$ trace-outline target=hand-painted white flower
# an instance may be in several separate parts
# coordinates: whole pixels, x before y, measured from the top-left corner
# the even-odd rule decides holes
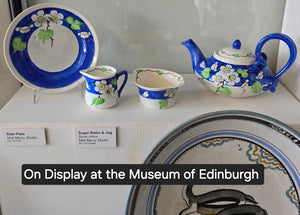
[[[206,67],[205,62],[206,61],[202,61],[200,64],[201,69],[202,68],[205,68]]]
[[[234,71],[234,70],[231,65],[226,64],[228,65],[224,66],[221,66],[220,68],[220,72],[223,72],[224,74],[224,75],[233,73]]]
[[[47,15],[45,15],[43,10],[40,10],[36,13],[38,14],[33,14],[31,17],[32,21],[34,21],[34,24],[36,27],[45,26],[46,28],[47,24],[47,20],[49,15],[45,14]]]
[[[218,66],[218,62],[217,62],[211,66],[211,70],[216,71]]]
[[[85,39],[89,37],[91,34],[90,32],[81,32],[77,34],[80,36],[80,37]]]
[[[263,72],[261,71],[258,75],[257,79],[258,78],[259,79],[263,79]]]
[[[233,72],[227,76],[225,80],[227,81],[227,84],[231,85],[235,85],[235,84],[240,82],[240,78],[238,73],[237,72]]]
[[[18,27],[14,30],[21,32],[19,33],[22,33],[24,34],[30,31],[30,27],[31,28],[34,26],[32,25],[28,26]]]
[[[148,91],[145,91],[143,94],[144,97],[148,97],[149,96]]]
[[[63,14],[59,13],[58,14],[56,10],[52,10],[50,13],[49,18],[50,21],[49,26],[58,25],[62,25],[63,21],[61,20],[64,18]]]
[[[114,92],[114,88],[113,88],[112,84],[110,84],[106,86],[105,93],[107,96],[112,96]]]
[[[104,80],[100,81],[96,81],[95,84],[95,88],[94,88],[96,92],[105,93],[105,92],[107,85],[106,86],[107,82]]]
[[[164,93],[164,96],[168,98],[174,98],[175,96],[175,89],[169,89],[165,92],[167,93]]]
[[[220,83],[225,80],[226,77],[223,76],[223,72],[219,72],[217,73],[214,75],[213,75],[211,79],[213,80],[211,81],[214,81],[218,83]]]

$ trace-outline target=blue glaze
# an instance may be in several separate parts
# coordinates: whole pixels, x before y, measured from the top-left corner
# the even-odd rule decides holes
[[[200,63],[205,60],[205,58],[203,54],[196,44],[192,39],[188,39],[187,41],[182,42],[182,45],[186,46],[190,52],[192,60],[192,64],[194,72],[196,73],[201,70],[198,68],[200,67]]]
[[[192,64],[194,72],[198,77],[216,85],[216,91],[228,96],[230,96],[233,88],[242,88],[246,86],[250,86],[252,90],[251,94],[259,94],[262,90],[274,92],[278,83],[278,79],[295,61],[297,54],[296,46],[292,39],[286,35],[277,33],[275,33],[268,35],[258,42],[255,53],[255,60],[254,64],[241,64],[242,61],[236,61],[237,64],[220,61],[213,56],[206,59],[199,48],[192,39],[182,42],[189,50],[192,60]],[[261,51],[264,44],[271,39],[276,39],[281,40],[287,44],[290,50],[290,56],[287,63],[277,74],[273,76],[272,72],[267,66],[267,55]],[[239,40],[235,40],[232,46],[234,51],[235,50],[239,51],[241,47],[241,43]],[[239,53],[235,54],[227,55],[231,57],[231,61],[235,61],[235,57],[238,59],[250,57],[251,56],[239,56]],[[226,91],[220,90],[220,88],[227,88]],[[256,85],[252,87],[253,83]]]
[[[100,79],[91,78],[87,76],[84,76],[84,77],[86,81],[86,91],[90,93],[92,93],[96,95],[103,94],[100,92],[95,90],[96,87],[97,89],[97,84],[103,84],[107,86],[109,85],[113,91],[117,91],[118,93],[118,98],[120,97],[123,90],[127,82],[128,78],[128,74],[126,70],[123,71],[117,74],[111,78],[103,79],[98,78]],[[118,90],[118,86],[117,82],[120,76],[121,76],[124,75],[124,80],[122,84]]]
[[[146,90],[142,88],[138,87],[139,91],[139,95],[145,98],[155,100],[167,99],[171,97],[170,96],[166,96],[167,90],[158,91],[154,91]]]
[[[97,85],[96,84],[97,82],[101,83],[101,82],[105,81],[105,85],[111,85],[114,90],[114,92],[117,88],[117,84],[113,84],[114,82],[115,80],[116,82],[116,77],[111,78],[107,79],[96,80],[88,77],[86,76],[84,76],[86,80],[86,86],[87,84],[86,91],[87,91],[91,93],[96,94],[98,95],[99,93],[100,92],[95,90],[95,89]]]
[[[95,43],[93,35],[91,31],[87,25],[80,17],[70,11],[59,8],[53,7],[47,8],[41,8],[36,10],[22,18],[17,25],[15,29],[20,28],[24,26],[28,26],[33,25],[27,33],[21,33],[20,31],[14,30],[11,36],[9,48],[10,57],[13,64],[17,72],[27,81],[34,85],[42,88],[51,89],[62,88],[70,85],[78,81],[82,76],[79,71],[90,67],[93,61],[95,54]],[[31,60],[28,53],[27,48],[23,51],[18,51],[14,53],[14,49],[12,44],[15,37],[19,37],[27,44],[34,31],[40,27],[34,26],[34,21],[32,21],[31,16],[41,10],[43,10],[45,15],[51,12],[49,11],[55,10],[59,13],[63,14],[62,25],[70,29],[74,34],[77,39],[79,47],[78,55],[74,63],[69,67],[61,71],[55,72],[51,72],[43,70],[37,67]],[[66,22],[66,18],[70,16],[84,24],[80,25],[80,30],[73,30],[70,28],[70,24]],[[87,38],[83,38],[78,34],[81,32],[87,32],[91,34]]]
[[[116,78],[118,80],[120,76],[124,75],[124,79],[123,82],[118,91],[118,97],[120,97],[123,90],[127,82],[128,78],[128,73],[125,69],[124,71],[122,71],[119,73],[117,73]]]
[[[294,42],[291,38],[286,35],[277,33],[272,34],[268,35],[259,41],[256,48],[255,55],[258,62],[262,62],[263,66],[264,58],[264,57],[261,51],[262,48],[265,43],[270,40],[275,39],[281,40],[286,43],[289,48],[290,52],[290,56],[288,61],[284,67],[278,72],[274,75],[272,82],[266,87],[264,89],[265,91],[270,90],[271,92],[275,92],[276,87],[278,84],[278,80],[281,75],[289,69],[289,68],[294,62],[297,56],[297,50],[296,46]]]
[[[241,48],[241,44],[240,39],[239,41],[238,39],[234,41],[233,44],[233,49],[240,49]]]

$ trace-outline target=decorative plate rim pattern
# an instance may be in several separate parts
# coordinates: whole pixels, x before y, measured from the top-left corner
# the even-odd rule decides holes
[[[28,8],[23,11],[12,21],[8,27],[4,38],[3,45],[4,57],[8,67],[11,72],[15,77],[18,80],[25,85],[34,90],[53,93],[62,92],[73,88],[77,86],[85,80],[81,75],[73,78],[76,79],[66,83],[65,86],[54,86],[56,87],[39,86],[29,80],[27,80],[23,77],[15,66],[12,60],[10,49],[13,34],[20,22],[32,13],[37,12],[41,10],[52,9],[56,9],[65,11],[77,17],[84,22],[78,25],[85,24],[90,32],[92,37],[94,52],[89,58],[89,64],[87,68],[90,67],[95,66],[97,62],[99,53],[99,47],[98,38],[96,32],[91,24],[82,14],[75,10],[69,7],[60,4],[52,3],[41,3]],[[62,73],[72,66],[82,54],[80,56],[80,51],[79,49],[76,59],[72,64],[65,69],[57,71]],[[49,72],[44,70],[37,67],[31,60],[32,68],[37,68],[38,71],[45,72]],[[87,69],[81,67],[85,61],[79,63],[80,69]],[[28,42],[34,32],[32,32],[28,39],[27,43]],[[26,55],[29,55],[26,49]],[[36,26],[37,30],[40,28]],[[80,48],[80,45],[78,40],[78,44]],[[69,72],[75,74],[73,71]],[[62,77],[61,79],[67,80]],[[88,53],[88,50],[85,51]],[[49,74],[47,74],[50,78]],[[73,20],[76,21],[76,19]]]
[[[151,164],[156,158],[157,155],[175,139],[182,134],[187,131],[188,131],[189,127],[197,126],[194,124],[201,124],[205,122],[217,120],[221,118],[234,119],[241,119],[241,118],[257,123],[263,123],[263,126],[267,126],[278,134],[290,139],[290,143],[291,142],[295,143],[294,147],[300,147],[300,134],[296,131],[285,124],[275,119],[265,115],[252,112],[244,111],[220,111],[202,115],[194,118],[182,124],[174,129],[159,142],[145,160],[143,164]],[[280,149],[278,150],[278,146],[274,146],[277,148],[279,155],[285,157],[286,161],[289,166],[288,171],[294,171],[292,176],[288,174],[294,185],[295,189],[299,191],[299,169],[297,169],[296,164],[292,162],[290,158],[289,158]],[[138,195],[134,195],[139,192],[140,186],[133,185],[129,191],[125,214],[131,214],[136,206],[131,204],[137,202]],[[148,196],[152,191],[154,188],[156,194],[157,190],[158,189],[153,186],[145,191]],[[260,138],[264,140],[261,136],[256,136],[250,132],[249,135]],[[156,204],[152,197],[152,203],[147,202],[147,204]],[[185,140],[187,141],[180,146],[184,146],[186,142],[190,142],[192,140]],[[170,159],[171,154],[169,154],[169,157],[165,157],[162,159]],[[146,206],[148,213],[151,207]],[[267,153],[270,150],[267,146]],[[282,162],[282,158],[280,158],[279,162]],[[175,154],[174,149],[171,153]],[[299,163],[299,158],[296,162]],[[276,153],[276,159],[278,156]],[[241,133],[243,132],[241,128]],[[198,135],[201,137],[201,134]],[[286,168],[286,165],[283,166]]]

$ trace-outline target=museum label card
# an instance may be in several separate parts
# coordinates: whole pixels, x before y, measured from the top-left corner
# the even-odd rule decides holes
[[[75,144],[80,147],[88,147],[105,148],[116,147],[117,145],[116,131],[116,127],[75,127],[74,130]]]
[[[45,130],[44,128],[3,128],[2,131],[2,140],[4,144],[11,146],[41,146],[46,145]]]

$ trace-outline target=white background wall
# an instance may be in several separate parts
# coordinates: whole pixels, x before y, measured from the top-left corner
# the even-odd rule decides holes
[[[0,110],[6,102],[10,99],[19,88],[20,86],[19,82],[12,76],[5,62],[3,54],[3,42],[5,33],[8,26],[10,22],[10,18],[7,0],[0,0],[0,21],[1,19],[0,26]]]
[[[242,46],[254,52],[256,45],[261,38],[268,34],[281,31],[285,0],[170,0],[47,0],[28,0],[29,6],[45,2],[60,3],[68,6],[76,10],[85,16],[95,28],[99,39],[100,51],[99,64],[106,64],[114,66],[119,70],[126,69],[130,71],[137,67],[150,67],[163,68],[176,71],[180,73],[192,73],[192,66],[188,51],[180,43],[189,38],[195,39],[205,56],[210,56],[215,49],[231,46],[233,41],[238,38],[242,41]],[[263,50],[268,54],[270,67],[275,71],[277,59],[278,42],[269,42]]]
[[[300,101],[300,49],[299,51],[300,43],[300,12],[299,14],[300,6],[300,0],[288,0],[286,4],[286,8],[283,23],[282,32],[288,34],[295,42],[297,46],[298,50],[298,56],[293,66],[281,77],[281,81],[289,90],[292,93],[297,97],[298,101]],[[287,47],[284,43],[280,43],[277,68],[278,71],[284,66],[288,59],[289,55],[289,51]]]
[[[5,62],[3,54],[3,41],[6,30],[10,22],[10,18],[8,5],[7,0],[0,0],[1,7],[0,8],[0,21],[1,19],[0,26],[0,63],[0,73],[7,72],[8,72],[8,69]]]

